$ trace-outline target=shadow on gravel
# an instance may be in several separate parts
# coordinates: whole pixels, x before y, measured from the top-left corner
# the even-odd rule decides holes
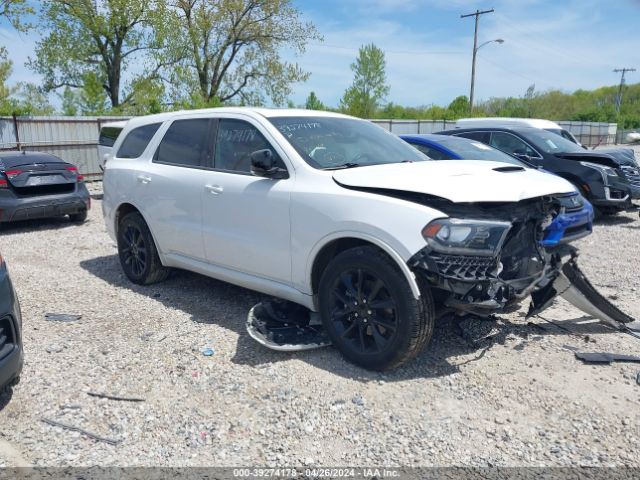
[[[0,412],[9,404],[13,395],[13,388],[9,386],[6,390],[2,391],[0,391]]]
[[[295,358],[343,377],[365,382],[382,380],[388,381],[401,381],[413,378],[425,378],[446,376],[458,372],[460,366],[481,359],[492,347],[521,340],[513,347],[517,350],[526,350],[527,343],[538,341],[547,335],[577,336],[588,341],[591,336],[613,331],[602,324],[579,322],[590,317],[585,317],[551,323],[516,323],[501,317],[482,319],[473,316],[459,317],[450,316],[440,319],[436,326],[432,341],[428,348],[414,360],[399,369],[382,373],[368,371],[346,362],[333,347],[309,351],[289,353],[272,351],[260,345],[250,338],[245,329],[246,318],[251,307],[266,297],[258,293],[194,273],[177,270],[164,282],[148,286],[135,285],[127,279],[121,269],[117,254],[81,261],[81,267],[114,287],[125,288],[160,302],[168,308],[177,309],[189,314],[193,322],[204,324],[215,324],[239,334],[233,363],[255,367]],[[473,356],[465,361],[456,360],[460,356]]]
[[[609,226],[624,225],[632,223],[638,222],[637,216],[629,217],[631,216],[613,215],[606,215],[598,218],[594,221],[594,225]]]
[[[0,224],[0,235],[7,234],[15,234],[36,232],[42,230],[56,230],[78,225],[77,223],[71,222],[68,217],[53,217],[53,218],[34,220],[27,220]]]

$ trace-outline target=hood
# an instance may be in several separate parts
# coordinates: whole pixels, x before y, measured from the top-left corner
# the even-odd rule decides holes
[[[563,159],[579,161],[589,162],[615,168],[619,167],[620,165],[611,155],[610,153],[598,153],[591,151],[579,152],[566,152],[554,153],[555,156]]]
[[[627,166],[638,166],[635,157],[635,151],[631,148],[598,148],[597,152],[604,153],[613,157],[620,165]]]
[[[338,170],[333,173],[333,179],[340,185],[349,187],[408,191],[441,197],[456,203],[487,202],[516,202],[527,199],[546,195],[575,192],[575,188],[567,181],[557,176],[539,171],[498,162],[467,160],[450,160],[448,161],[432,161],[366,166],[348,169]]]

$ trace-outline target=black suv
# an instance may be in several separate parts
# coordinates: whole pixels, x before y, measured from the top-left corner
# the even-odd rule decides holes
[[[11,282],[5,263],[0,254],[0,394],[7,388],[17,383],[23,366],[23,354],[21,330],[21,315],[19,303]]]
[[[586,150],[554,133],[530,127],[501,128],[487,127],[483,128],[458,129],[439,132],[439,134],[459,136],[479,141],[564,178],[569,181],[602,213],[614,213],[634,207],[631,198],[640,198],[640,173],[636,165],[624,165],[609,154]]]

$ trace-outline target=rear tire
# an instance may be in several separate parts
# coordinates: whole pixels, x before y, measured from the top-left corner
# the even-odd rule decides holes
[[[123,270],[129,279],[135,284],[147,285],[163,281],[169,276],[170,270],[162,265],[150,231],[143,217],[137,212],[131,212],[123,217],[119,224],[117,238],[119,258]]]
[[[85,208],[85,210],[83,210],[78,213],[69,215],[70,220],[75,223],[83,223],[87,220],[88,212]]]
[[[420,300],[415,298],[404,275],[393,261],[382,251],[371,245],[349,249],[339,254],[328,264],[321,277],[319,289],[319,304],[322,321],[334,345],[351,362],[370,370],[387,370],[397,367],[415,357],[429,342],[432,336],[435,319],[432,295],[427,285],[423,286]]]

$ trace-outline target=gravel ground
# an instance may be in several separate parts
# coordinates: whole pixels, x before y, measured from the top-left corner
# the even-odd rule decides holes
[[[73,466],[347,465],[428,466],[462,465],[493,466],[640,465],[636,449],[640,441],[640,388],[636,381],[639,364],[585,365],[575,359],[572,349],[640,354],[640,340],[594,323],[560,299],[543,317],[527,323],[523,310],[488,322],[472,319],[441,321],[429,348],[413,362],[388,374],[372,373],[347,364],[333,348],[293,354],[278,353],[264,349],[249,338],[243,327],[248,310],[261,297],[256,293],[187,272],[177,272],[163,284],[143,288],[129,283],[120,269],[114,245],[105,232],[99,199],[95,201],[86,224],[78,226],[61,219],[4,227],[0,244],[22,303],[26,362],[21,382],[9,397],[0,398],[0,465]],[[597,286],[627,312],[640,319],[638,257],[640,222],[636,211],[607,219],[596,226],[594,234],[580,241],[582,267]],[[79,427],[120,442],[114,446],[43,422],[42,417]],[[70,323],[45,321],[46,312],[81,314],[81,320]],[[117,401],[92,397],[87,392],[144,398],[143,402]],[[202,356],[202,348],[213,347],[214,356]]]

